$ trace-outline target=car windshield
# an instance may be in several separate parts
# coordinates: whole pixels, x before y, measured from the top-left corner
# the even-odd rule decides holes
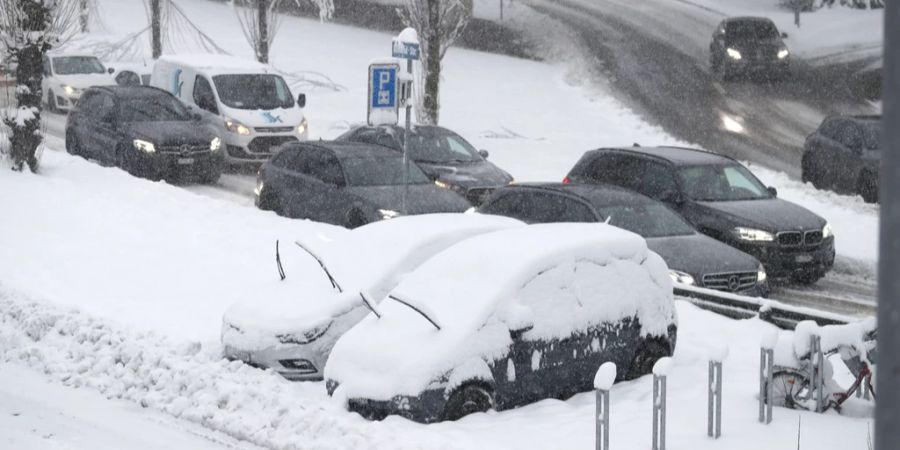
[[[444,130],[421,128],[412,132],[409,141],[410,157],[416,161],[440,163],[453,162],[477,162],[483,159],[474,147],[457,134]]]
[[[864,145],[866,149],[872,150],[876,150],[880,149],[882,127],[880,122],[873,122],[869,123],[865,123],[862,125]]]
[[[295,103],[289,88],[281,76],[270,74],[233,74],[213,76],[213,80],[220,99],[227,106],[233,108],[255,110],[261,109],[292,108]]]
[[[123,122],[151,122],[184,121],[190,120],[191,115],[183,105],[182,103],[173,97],[158,95],[153,96],[139,97],[126,99],[120,107],[120,117]]]
[[[642,204],[614,205],[597,208],[602,217],[611,225],[633,232],[645,238],[691,235],[695,233],[694,229],[680,217],[662,204],[656,203],[644,203]]]
[[[736,165],[712,165],[696,166],[681,168],[678,173],[684,192],[689,198],[699,201],[730,201],[768,199],[771,195],[763,184],[743,166],[735,164]]]
[[[377,186],[402,185],[404,180],[402,168],[404,159],[398,157],[371,157],[349,158],[342,161],[348,185],[353,186]],[[410,184],[422,184],[430,182],[429,178],[414,164],[409,164],[409,175],[408,179]]]
[[[777,30],[772,23],[764,21],[749,21],[745,22],[732,22],[727,25],[726,34],[729,39],[742,40],[758,40],[771,39],[778,36]]]
[[[68,57],[57,57],[53,58],[53,65],[55,73],[61,75],[86,74],[100,74],[105,73],[104,67],[96,57],[90,56],[72,56]]]

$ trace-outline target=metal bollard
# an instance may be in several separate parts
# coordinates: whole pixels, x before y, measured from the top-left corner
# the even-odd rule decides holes
[[[812,363],[809,365],[810,377],[815,394],[815,412],[823,412],[825,407],[824,394],[824,355],[821,346],[821,337],[818,335],[810,335],[810,359]]]
[[[609,392],[616,378],[616,363],[608,362],[601,365],[596,374],[594,380],[594,386],[596,390],[596,450],[609,450]]]
[[[764,337],[761,343],[760,356],[759,389],[759,422],[767,424],[771,423],[772,419],[772,401],[771,403],[773,385],[772,381],[774,368],[774,348],[778,340],[778,332],[773,332]]]
[[[710,355],[709,368],[708,397],[708,436],[718,439],[721,435],[722,407],[722,361],[727,357],[728,351],[728,347],[722,347],[717,349]]]
[[[671,358],[665,357],[659,360],[654,366],[653,371],[653,415],[652,450],[665,450],[666,414],[666,380],[669,367],[671,363]]]

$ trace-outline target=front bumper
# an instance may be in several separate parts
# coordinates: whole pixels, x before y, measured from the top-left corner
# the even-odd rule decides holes
[[[369,420],[382,420],[391,415],[397,415],[413,421],[426,424],[441,421],[444,416],[445,407],[448,400],[443,389],[429,389],[416,396],[404,395],[398,395],[388,400],[375,400],[359,398],[348,399],[347,409],[354,412]],[[329,395],[333,394],[338,385],[334,380],[327,380],[326,385]]]
[[[233,360],[240,360],[249,365],[264,369],[271,369],[290,381],[319,381],[323,379],[323,372],[327,356],[316,352],[312,352],[300,345],[282,345],[252,351],[244,350],[226,344],[222,353],[225,358]]]
[[[276,134],[259,132],[246,136],[242,136],[227,132],[223,145],[226,161],[230,164],[260,165],[269,159],[277,152],[281,145],[306,139],[306,133],[299,135],[295,133],[286,133]]]
[[[220,173],[222,169],[223,159],[221,152],[196,152],[185,154],[157,152],[152,154],[138,152],[137,163],[139,169],[144,172],[149,172],[161,176],[170,175]]]
[[[793,276],[817,273],[822,275],[832,269],[835,257],[834,237],[829,237],[816,246],[783,246],[775,244],[762,245],[751,245],[744,243],[738,243],[734,245],[741,250],[757,258],[763,265],[770,278],[787,278]]]
[[[724,66],[725,73],[729,75],[746,74],[774,74],[783,75],[789,73],[790,64],[789,59],[778,60],[776,59],[747,59],[735,60],[727,57],[724,61]]]

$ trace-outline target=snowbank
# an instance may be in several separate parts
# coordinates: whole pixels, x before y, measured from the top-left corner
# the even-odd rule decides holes
[[[502,356],[511,343],[510,330],[522,323],[522,308],[531,309],[534,327],[522,336],[529,340],[563,338],[596,322],[616,322],[627,317],[639,317],[643,335],[667,335],[667,326],[675,321],[669,273],[662,259],[647,250],[645,241],[635,234],[603,224],[544,224],[517,228],[482,235],[462,242],[436,255],[406,277],[390,294],[402,301],[384,301],[379,307],[383,317],[369,316],[337,341],[325,371],[325,378],[340,383],[342,394],[352,398],[388,399],[396,395],[416,395],[456,367],[466,366],[473,360],[491,361]]]

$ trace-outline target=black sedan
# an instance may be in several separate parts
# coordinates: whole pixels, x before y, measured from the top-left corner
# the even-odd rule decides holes
[[[881,129],[881,116],[833,116],[825,119],[816,131],[806,138],[801,164],[803,182],[811,182],[815,187],[833,189],[839,192],[860,194],[866,202],[873,203],[878,201]]]
[[[488,152],[484,150],[477,151],[471,144],[454,132],[443,127],[418,125],[411,130],[408,150],[411,158],[438,186],[452,190],[464,196],[474,204],[478,205],[492,189],[506,185],[513,181],[513,177],[487,160]],[[340,140],[381,145],[399,151],[403,151],[405,129],[398,126],[365,126],[352,129],[338,138]]]
[[[769,18],[755,17],[737,17],[723,20],[714,31],[710,45],[710,64],[714,73],[719,74],[724,80],[739,74],[751,75],[760,74],[782,78],[788,74],[790,53],[782,39],[788,36],[783,33],[779,33],[774,23]]]
[[[823,277],[833,266],[835,257],[834,236],[826,220],[798,205],[779,199],[774,188],[768,188],[743,166],[729,157],[695,149],[672,147],[628,147],[588,151],[575,165],[564,181],[614,184],[640,193],[668,204],[699,231],[754,256],[762,262],[770,278],[788,279],[803,284],[811,284]]]
[[[118,166],[132,174],[158,180],[164,177],[186,174],[198,175],[203,183],[214,183],[221,174],[222,159],[220,139],[176,98],[172,94],[156,88],[137,86],[131,87],[108,86],[90,88],[85,91],[68,117],[65,138],[67,150],[70,154],[93,158],[105,163]]]
[[[496,190],[477,210],[482,213],[508,216],[530,223],[567,222],[607,222],[611,225],[631,231],[645,238],[648,248],[662,257],[670,268],[670,275],[675,282],[748,295],[763,296],[768,293],[767,273],[757,259],[741,251],[701,234],[665,205],[642,195],[615,186],[580,184],[548,184],[515,185]]]
[[[449,190],[439,188],[411,161],[405,177],[402,155],[382,146],[345,142],[320,142],[288,143],[259,170],[256,191],[256,203],[259,208],[274,211],[281,215],[294,218],[304,218],[354,228],[374,221],[392,218],[402,214],[418,214],[448,212],[463,212],[472,206],[464,198]],[[403,203],[404,191],[406,195],[405,210]]]

